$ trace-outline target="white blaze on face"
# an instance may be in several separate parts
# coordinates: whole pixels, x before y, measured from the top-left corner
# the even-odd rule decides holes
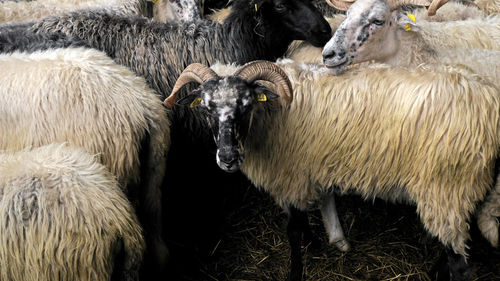
[[[237,144],[238,140],[234,143],[234,139],[231,140],[226,137],[230,135],[237,137],[234,131],[235,122],[239,122],[241,120],[235,120],[238,107],[238,101],[242,96],[241,104],[245,105],[249,105],[251,101],[249,92],[247,91],[246,95],[242,95],[231,84],[226,77],[219,82],[218,87],[210,95],[205,94],[203,98],[203,105],[207,107],[213,114],[212,118],[215,118],[218,123],[219,131],[214,131],[215,139],[218,147],[216,155],[217,164],[226,171],[231,172],[237,171],[242,161],[242,157],[239,147],[232,147]],[[230,151],[238,151],[238,155],[234,154],[237,158],[231,166],[220,160],[220,154],[221,150]],[[209,107],[211,102],[213,108]],[[225,137],[220,137],[223,133]],[[234,130],[229,132],[226,130]]]
[[[224,78],[220,83],[219,87],[214,91],[212,96],[210,100],[217,105],[217,115],[219,120],[219,124],[220,124],[229,120],[234,120],[234,114],[236,110],[237,106],[238,92],[232,87],[230,87],[230,84],[227,78]]]

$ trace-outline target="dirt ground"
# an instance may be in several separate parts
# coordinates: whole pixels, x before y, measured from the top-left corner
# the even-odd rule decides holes
[[[303,280],[432,280],[427,274],[443,252],[441,245],[437,240],[427,235],[412,206],[394,205],[381,201],[367,202],[356,196],[337,197],[337,205],[341,221],[348,239],[352,247],[348,253],[342,253],[327,243],[327,236],[321,222],[319,210],[308,213],[314,234],[321,240],[321,247],[316,249],[303,248],[305,269]],[[289,264],[289,247],[286,235],[286,216],[268,195],[257,191],[253,186],[242,187],[242,197],[233,201],[215,235],[210,234],[210,226],[199,233],[197,242],[189,245],[185,244],[174,250],[172,267],[175,272],[169,280],[239,280],[286,280]],[[470,259],[476,280],[500,280],[500,250],[492,248],[480,235],[476,226],[471,225]],[[202,237],[212,237],[202,242]]]

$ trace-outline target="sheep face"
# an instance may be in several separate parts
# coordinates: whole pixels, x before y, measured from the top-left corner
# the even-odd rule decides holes
[[[226,172],[234,172],[238,170],[244,159],[244,155],[243,144],[250,128],[253,108],[256,103],[269,100],[278,97],[266,88],[256,83],[249,83],[238,77],[230,76],[232,77],[220,77],[209,80],[185,97],[177,101],[178,104],[188,105],[191,107],[199,107],[204,113],[211,129],[217,147],[216,156],[216,160],[219,167]]]
[[[331,37],[332,31],[330,26],[323,16],[312,4],[309,0],[257,0],[252,2],[257,14],[261,14],[263,28],[276,28],[280,27],[284,32],[283,36],[291,37],[297,40],[306,40],[316,47],[321,47],[325,45]]]
[[[392,56],[397,52],[399,45],[398,33],[400,29],[404,29],[409,30],[414,24],[408,16],[397,10],[391,12],[391,8],[385,0],[358,0],[352,4],[347,12],[346,17],[333,36],[323,49],[323,63],[335,74],[342,72],[347,65],[372,60],[382,61]]]

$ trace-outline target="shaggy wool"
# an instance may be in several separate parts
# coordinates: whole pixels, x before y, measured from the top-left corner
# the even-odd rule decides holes
[[[444,245],[451,245],[457,253],[465,255],[470,217],[479,203],[493,187],[495,161],[499,155],[500,135],[500,94],[495,86],[465,69],[457,67],[428,68],[423,66],[410,70],[380,65],[352,69],[343,75],[331,76],[325,68],[286,61],[279,64],[288,75],[294,88],[294,101],[289,107],[282,104],[280,108],[258,104],[252,128],[245,144],[245,158],[241,169],[255,185],[269,192],[282,208],[290,204],[303,210],[337,185],[340,193],[357,192],[370,201],[375,198],[416,204],[422,223],[430,233],[438,237]]]
[[[88,153],[96,154],[98,161],[106,166],[117,178],[120,185],[139,212],[139,217],[146,231],[148,243],[156,244],[150,248],[155,251],[167,251],[160,246],[161,236],[161,191],[166,169],[166,157],[170,144],[170,129],[166,111],[156,93],[148,88],[143,78],[138,77],[125,67],[118,65],[103,53],[96,50],[80,48],[69,48],[35,52],[30,54],[16,52],[9,55],[0,55],[0,100],[0,149],[16,150],[45,145],[55,142],[67,142],[71,145],[84,148]]]
[[[45,146],[19,152],[3,152],[0,156],[0,240],[0,279],[4,281],[49,281],[53,280],[66,281],[80,280],[85,281],[110,280],[115,264],[115,257],[121,246],[125,252],[124,272],[116,275],[122,280],[137,280],[140,265],[145,247],[141,229],[131,205],[119,187],[114,177],[103,165],[98,163],[96,157],[88,154],[81,149],[58,144]]]

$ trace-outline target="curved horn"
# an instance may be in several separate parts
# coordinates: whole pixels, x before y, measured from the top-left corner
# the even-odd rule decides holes
[[[347,11],[354,1],[333,0],[332,0],[325,0],[328,5],[338,10],[343,11]]]
[[[432,16],[435,15],[437,10],[446,3],[449,1],[447,0],[433,0],[431,5],[429,6],[428,11],[428,16]]]
[[[234,74],[250,83],[256,80],[265,80],[274,83],[278,88],[278,93],[289,105],[293,100],[293,91],[291,83],[286,74],[280,67],[275,64],[271,62],[265,61],[254,61],[246,64],[241,68]]]
[[[170,95],[164,100],[163,104],[168,108],[172,108],[176,101],[178,92],[182,87],[188,83],[192,82],[196,82],[202,84],[208,80],[212,78],[217,78],[218,76],[213,70],[206,66],[202,64],[198,63],[193,63],[186,67],[177,80]]]
[[[391,10],[394,10],[402,6],[407,5],[412,5],[423,6],[427,7],[427,6],[431,5],[431,0],[387,0],[387,2],[389,5]]]

